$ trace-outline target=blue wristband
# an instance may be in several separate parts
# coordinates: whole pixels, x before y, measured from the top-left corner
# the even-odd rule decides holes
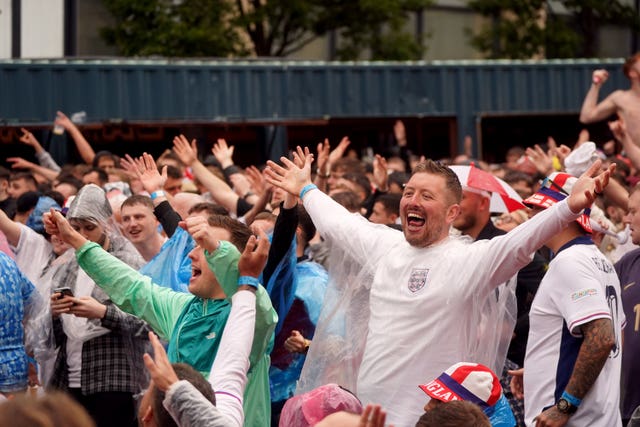
[[[240,276],[238,280],[238,286],[246,285],[249,286],[253,287],[257,289],[260,283],[258,279],[254,277],[250,276]]]
[[[150,194],[150,197],[152,201],[159,197],[165,197],[165,192],[162,190],[158,190],[153,192]]]
[[[572,395],[565,391],[564,391],[560,397],[564,399],[572,405],[576,407],[579,407],[582,401],[582,400]]]
[[[304,195],[311,190],[316,189],[317,189],[317,186],[314,184],[306,184],[308,185],[304,186],[300,193],[300,199],[303,199]]]

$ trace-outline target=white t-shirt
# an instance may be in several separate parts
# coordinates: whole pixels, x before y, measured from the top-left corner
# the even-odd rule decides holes
[[[527,426],[533,425],[533,418],[558,401],[569,380],[582,342],[580,326],[597,319],[607,318],[612,320],[616,338],[616,344],[592,388],[584,398],[578,410],[571,418],[567,426],[613,427],[621,425],[619,406],[621,359],[620,337],[625,321],[620,294],[619,280],[612,265],[593,244],[572,244],[559,252],[550,264],[537,292],[530,311],[530,329],[524,366],[525,419]]]
[[[42,282],[41,277],[44,270],[55,257],[51,244],[41,235],[34,231],[26,225],[20,224],[20,236],[16,250],[16,262],[19,268],[32,283],[35,284],[42,295],[48,298],[49,289]]]
[[[425,248],[417,248],[408,244],[403,234],[384,226],[378,226],[348,212],[321,191],[311,190],[304,198],[304,204],[319,232],[351,255],[363,265],[370,264],[376,267],[370,294],[370,319],[363,359],[359,369],[356,393],[363,404],[378,403],[387,411],[387,421],[397,427],[414,426],[423,411],[423,406],[429,399],[417,386],[435,378],[453,364],[461,361],[487,363],[479,360],[469,360],[470,354],[469,347],[477,337],[471,335],[478,325],[472,325],[474,302],[514,276],[518,270],[530,262],[532,253],[576,216],[569,209],[566,203],[560,203],[536,216],[505,236],[475,242],[449,237],[439,244]]]

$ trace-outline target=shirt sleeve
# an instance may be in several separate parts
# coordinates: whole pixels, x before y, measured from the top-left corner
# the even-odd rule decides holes
[[[477,241],[470,245],[469,249],[460,255],[466,259],[475,261],[471,276],[485,288],[480,290],[485,295],[498,286],[511,278],[522,268],[531,262],[534,252],[552,237],[564,229],[569,222],[576,219],[579,215],[571,212],[566,201],[566,199],[537,214],[506,234],[487,240]],[[477,288],[469,291],[478,292]]]
[[[216,394],[216,405],[221,412],[234,421],[235,425],[241,426],[244,422],[243,405],[243,396],[247,381],[247,373],[249,366],[249,357],[254,333],[256,309],[256,296],[250,291],[239,291],[232,297],[232,308],[223,333],[217,355],[214,361],[209,379]]]
[[[44,167],[52,170],[56,172],[62,171],[60,167],[50,154],[49,152],[45,151],[41,151],[40,153],[36,153],[36,157],[40,165]]]
[[[165,232],[169,238],[173,235],[181,219],[180,215],[172,208],[168,201],[165,200],[159,204],[154,209],[154,214],[158,220],[161,224]]]
[[[401,233],[386,226],[373,224],[360,215],[351,213],[320,190],[315,189],[308,192],[303,199],[304,206],[311,217],[316,228],[325,239],[330,240],[331,244],[339,246],[353,256],[360,265],[374,264],[388,252],[390,244],[403,237]]]
[[[563,317],[571,334],[577,337],[582,337],[580,326],[595,320],[605,318],[612,319],[610,310],[603,285],[600,281],[600,275],[594,268],[590,258],[573,256],[560,258],[551,263],[547,276],[551,280],[552,300]]]
[[[153,284],[149,278],[141,274],[120,260],[103,250],[97,243],[87,242],[75,252],[80,266],[109,296],[112,301],[122,310],[127,313],[132,314],[146,321],[156,333],[166,340],[170,338],[175,324],[184,307],[193,297],[189,294],[177,292],[170,289]]]
[[[172,385],[166,392],[163,405],[178,425],[182,427],[239,427],[243,424],[238,424],[233,420],[224,415],[221,410],[208,400],[190,383],[186,380],[180,380]],[[219,406],[220,402],[215,402]]]
[[[101,320],[102,326],[111,330],[112,331],[117,331],[136,338],[148,339],[149,326],[145,321],[133,315],[125,313],[119,309],[112,303],[106,303],[107,309],[105,315]]]
[[[219,247],[212,253],[205,251],[209,267],[215,275],[223,290],[228,299],[231,299],[236,292],[239,275],[238,268],[238,261],[240,257],[240,253],[234,245],[226,241],[220,241]],[[272,306],[270,298],[265,288],[261,284],[256,291],[256,316],[254,340],[250,360],[253,365],[265,354],[278,318],[276,313]]]

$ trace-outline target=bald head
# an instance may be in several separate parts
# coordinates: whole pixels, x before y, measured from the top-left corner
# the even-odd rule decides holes
[[[179,214],[181,218],[187,218],[189,210],[192,206],[205,201],[201,195],[190,193],[181,192],[176,194],[170,201],[170,203],[174,210]]]

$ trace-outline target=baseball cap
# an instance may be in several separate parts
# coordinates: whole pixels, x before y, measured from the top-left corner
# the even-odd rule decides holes
[[[574,176],[563,172],[554,172],[542,181],[538,191],[522,202],[524,205],[531,208],[536,207],[543,209],[547,208],[566,198],[570,193],[573,186],[577,180]],[[590,210],[586,209],[576,220],[584,231],[588,233],[592,233],[589,216]]]
[[[494,406],[500,399],[502,395],[502,389],[498,377],[487,367],[481,364],[465,362],[455,363],[438,377],[426,384],[419,386],[427,395],[434,399],[446,402],[457,400],[462,400],[469,401],[478,405],[483,409]]]
[[[279,425],[282,426],[293,426],[300,427],[313,426],[327,416],[335,412],[344,411],[359,414],[362,412],[362,405],[358,398],[350,392],[336,384],[327,384],[300,395],[295,396],[289,399],[282,408]]]

